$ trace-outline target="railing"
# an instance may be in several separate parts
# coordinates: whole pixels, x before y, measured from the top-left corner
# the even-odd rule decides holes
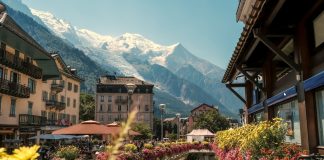
[[[52,83],[51,85],[51,89],[56,91],[57,92],[61,92],[62,91],[64,87],[63,84]]]
[[[42,116],[31,115],[27,114],[19,114],[19,125],[32,126],[45,126],[46,124],[46,122],[47,118]]]
[[[53,109],[53,108],[57,110],[64,110],[66,107],[66,103],[62,102],[59,102],[55,100],[48,100],[46,101],[46,105],[49,109]]]
[[[61,119],[57,120],[47,120],[46,123],[47,126],[68,126],[72,123],[69,121],[64,119]]]
[[[24,60],[8,52],[6,52],[0,51],[0,64],[2,64],[14,69],[19,70],[19,71],[37,79],[41,79],[42,77],[42,69],[36,66],[31,63]]]
[[[6,94],[17,97],[22,98],[29,98],[30,96],[30,91],[29,87],[13,82],[7,81],[9,80],[1,79],[0,80],[0,92]]]
[[[128,102],[128,100],[126,99],[116,99],[115,102],[117,104],[127,104]]]

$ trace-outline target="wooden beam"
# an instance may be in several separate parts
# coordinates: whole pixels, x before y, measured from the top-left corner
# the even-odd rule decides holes
[[[237,70],[238,70],[249,80],[256,86],[261,90],[264,92],[264,89],[259,83],[255,82],[253,77],[251,76],[239,66],[236,66]]]
[[[231,84],[226,84],[229,85],[231,87],[245,87],[245,83],[229,83]]]
[[[244,98],[232,88],[231,84],[226,84],[226,87],[237,97],[245,104],[246,104],[246,102]],[[246,85],[244,84],[243,84],[244,86]]]
[[[259,29],[254,29],[253,31],[254,37],[260,39],[261,42],[266,46],[275,54],[283,61],[293,69],[298,72],[299,72],[299,66],[284,53],[278,48],[277,49],[276,45],[267,38],[266,37],[263,33],[261,33]]]

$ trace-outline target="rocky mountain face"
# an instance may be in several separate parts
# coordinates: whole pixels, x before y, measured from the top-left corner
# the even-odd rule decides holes
[[[1,0],[14,9],[8,8],[9,14],[31,35],[48,51],[59,51],[66,63],[78,69],[78,72],[85,80],[82,86],[83,91],[94,93],[95,91],[96,77],[103,74],[112,73],[117,73],[121,75],[135,76],[144,80],[155,84],[155,96],[156,112],[159,103],[166,103],[169,107],[168,111],[170,116],[179,111],[184,115],[188,115],[191,109],[201,103],[206,103],[218,106],[221,111],[228,116],[237,117],[238,108],[243,105],[226,88],[224,84],[220,83],[224,70],[217,66],[192,54],[183,45],[179,43],[167,46],[157,44],[141,35],[128,33],[115,37],[105,35],[101,35],[87,29],[80,29],[65,21],[56,17],[50,13],[36,10],[30,9],[19,1],[14,3],[9,0]]]

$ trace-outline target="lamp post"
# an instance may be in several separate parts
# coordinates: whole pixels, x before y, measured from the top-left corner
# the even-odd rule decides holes
[[[163,116],[166,106],[165,104],[160,104],[159,107],[160,107],[161,115],[161,142],[163,139]]]
[[[176,116],[178,120],[177,125],[177,139],[181,138],[180,137],[180,118],[181,114],[180,113],[176,113]]]
[[[132,93],[133,94],[136,87],[136,85],[132,83],[129,83],[125,85],[125,86],[127,90],[128,96],[128,98],[127,103],[128,101],[127,108],[127,118],[129,115],[130,106],[131,98]]]

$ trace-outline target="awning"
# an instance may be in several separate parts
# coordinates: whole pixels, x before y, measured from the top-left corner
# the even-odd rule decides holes
[[[324,86],[324,71],[323,71],[319,73],[304,81],[304,87],[305,91],[309,91],[316,88],[323,86]]]
[[[262,104],[263,103],[258,103],[260,104],[256,104],[252,106],[252,107],[248,109],[248,113],[251,114],[259,111],[265,108],[264,107]]]
[[[267,106],[271,106],[275,104],[279,103],[293,97],[297,95],[296,87],[294,86],[291,87],[287,89],[288,90],[283,91],[276,95],[266,100],[266,104]]]

